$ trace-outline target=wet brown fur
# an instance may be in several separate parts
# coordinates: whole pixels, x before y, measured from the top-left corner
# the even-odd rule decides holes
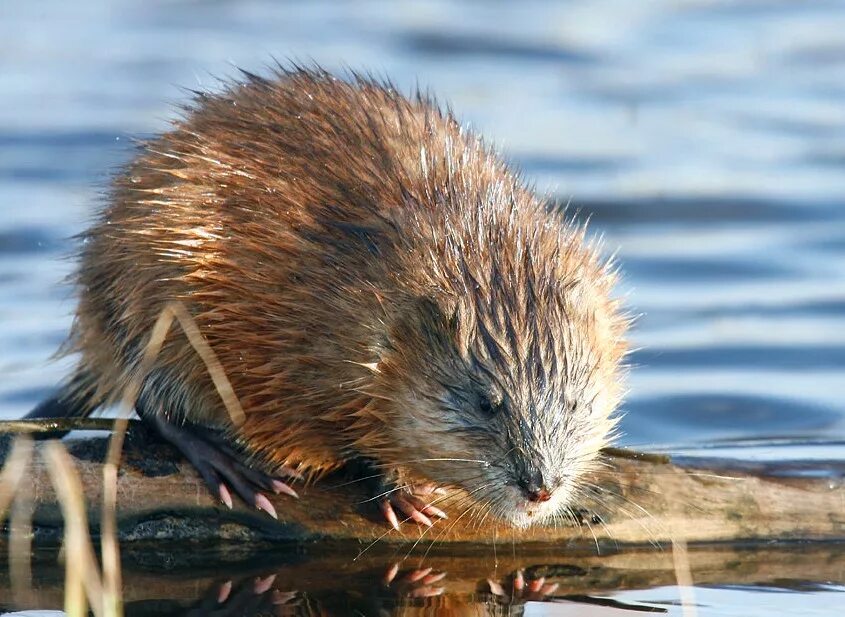
[[[481,140],[425,96],[404,99],[391,85],[358,76],[343,81],[317,69],[280,70],[269,79],[249,75],[220,94],[200,94],[168,133],[142,145],[140,154],[115,180],[108,205],[84,238],[78,281],[80,303],[68,350],[82,354],[74,392],[90,409],[116,401],[134,370],[155,319],[167,301],[182,300],[218,356],[245,411],[246,422],[234,431],[258,458],[272,465],[290,464],[320,475],[354,456],[367,455],[404,478],[459,482],[434,463],[405,463],[421,458],[464,456],[486,446],[443,420],[441,384],[451,381],[458,393],[468,391],[467,375],[481,375],[497,397],[506,397],[514,413],[489,428],[503,449],[559,447],[545,432],[566,431],[573,447],[568,460],[591,461],[613,427],[611,413],[620,396],[625,320],[611,296],[614,274],[585,241],[583,231],[549,209]],[[170,336],[143,391],[147,403],[168,416],[227,427],[227,415],[201,361],[181,336]],[[578,400],[601,399],[590,411],[577,411]]]

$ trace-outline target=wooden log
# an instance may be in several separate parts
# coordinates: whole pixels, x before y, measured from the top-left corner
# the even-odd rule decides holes
[[[828,463],[831,473],[823,477],[781,477],[776,466],[749,467],[716,460],[696,462],[608,449],[606,453],[608,468],[589,479],[594,488],[576,510],[575,521],[515,530],[488,518],[480,525],[476,517],[452,510],[450,520],[440,521],[429,531],[407,523],[400,532],[391,531],[379,518],[360,485],[341,475],[330,477],[313,486],[299,488],[299,501],[283,495],[271,497],[280,520],[239,503],[231,511],[212,498],[192,468],[139,424],[131,426],[125,446],[118,486],[118,527],[121,544],[152,540],[184,541],[231,540],[243,546],[270,541],[326,541],[359,543],[362,549],[370,544],[418,544],[419,550],[434,545],[549,544],[604,548],[635,544],[667,544],[679,539],[687,542],[820,541],[845,540],[845,486],[842,481],[845,463]],[[65,440],[82,478],[91,526],[96,534],[102,495],[102,463],[107,447],[108,432]],[[35,504],[33,526],[35,543],[49,544],[58,540],[63,520],[38,446],[23,490],[31,491]],[[0,459],[4,459],[13,435],[82,428],[108,429],[110,421],[23,421],[0,423]]]

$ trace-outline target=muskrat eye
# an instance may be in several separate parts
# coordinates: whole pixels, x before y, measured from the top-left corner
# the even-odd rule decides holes
[[[479,394],[478,407],[482,414],[489,416],[495,415],[501,407],[501,403],[492,401],[488,395],[484,394]]]

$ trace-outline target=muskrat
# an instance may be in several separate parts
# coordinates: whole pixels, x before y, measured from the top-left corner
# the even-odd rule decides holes
[[[471,494],[471,504],[519,527],[557,514],[577,497],[581,480],[615,429],[614,410],[621,396],[627,320],[612,292],[616,272],[585,239],[584,229],[534,193],[488,146],[425,93],[404,98],[390,83],[354,74],[342,80],[318,68],[278,68],[268,79],[248,73],[218,94],[198,93],[169,132],[140,145],[140,152],[114,180],[106,207],[83,237],[77,283],[79,302],[66,351],[81,356],[72,377],[31,415],[84,415],[117,401],[137,369],[154,320],[166,304],[177,299],[185,305],[226,371],[247,418],[241,426],[233,427],[202,362],[180,336],[171,336],[144,382],[135,409],[192,462],[213,493],[231,507],[230,486],[247,502],[276,515],[262,489],[295,494],[288,481],[298,474],[314,479],[353,460],[367,461],[381,476],[380,506],[391,525],[398,527],[397,509],[423,525],[444,514],[428,497],[454,486]]]

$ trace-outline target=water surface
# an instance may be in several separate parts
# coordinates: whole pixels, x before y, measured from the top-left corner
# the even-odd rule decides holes
[[[420,82],[448,101],[465,121],[483,132],[549,196],[591,216],[592,229],[616,255],[626,276],[622,290],[637,315],[624,444],[649,447],[688,447],[748,441],[845,439],[845,22],[845,6],[841,2],[620,0],[493,2],[277,2],[273,1],[157,2],[44,0],[0,3],[0,333],[0,417],[13,418],[26,412],[66,374],[72,360],[48,361],[70,326],[74,300],[63,279],[71,270],[72,234],[83,229],[97,206],[108,175],[131,155],[131,138],[163,131],[187,88],[214,88],[239,65],[259,73],[276,57],[318,61],[330,69],[363,68],[389,76],[405,91]],[[700,589],[701,614],[829,613],[842,589],[834,586],[809,589]],[[666,589],[620,594],[679,613]],[[561,604],[542,614],[572,614]]]

